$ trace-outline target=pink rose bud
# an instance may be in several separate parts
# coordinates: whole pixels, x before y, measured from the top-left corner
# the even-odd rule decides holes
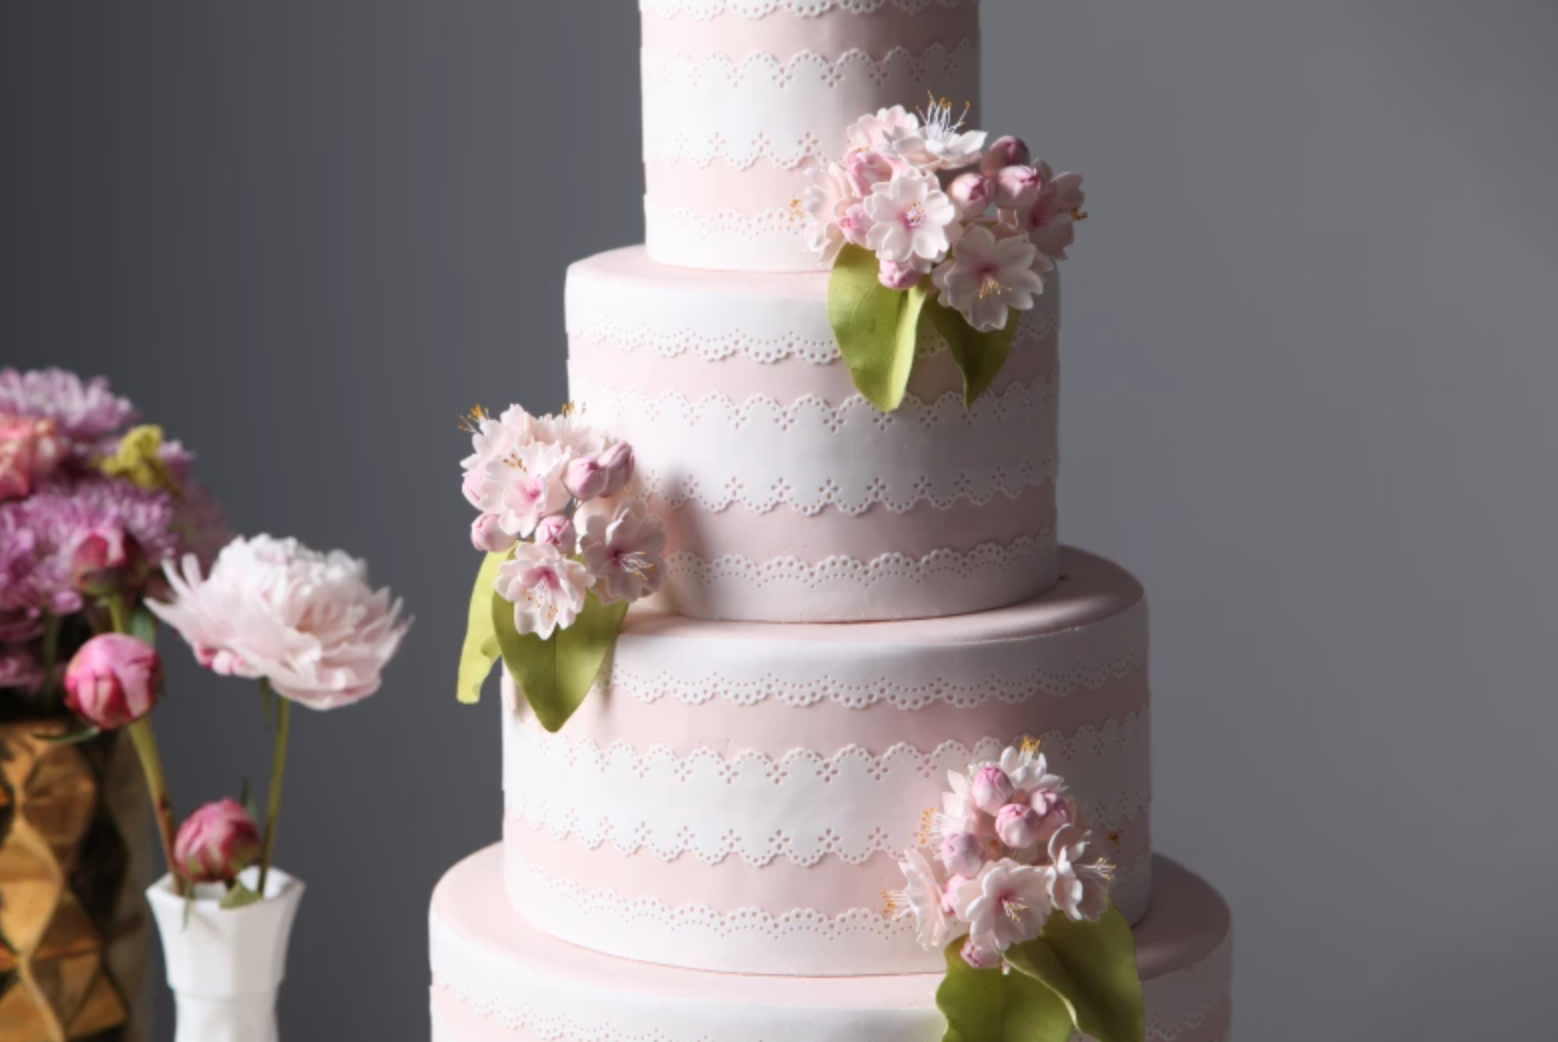
[[[1032,155],[1028,146],[1022,139],[1011,136],[1000,137],[989,147],[985,155],[982,166],[983,171],[986,175],[993,176],[1003,169],[1012,166],[1030,166],[1032,161]]]
[[[561,549],[567,554],[572,554],[577,543],[577,539],[575,527],[571,519],[564,515],[551,515],[540,521],[534,534],[534,539],[536,543],[554,546]]]
[[[864,151],[851,154],[845,164],[846,175],[858,195],[863,196],[870,195],[877,184],[890,181],[894,173],[894,165],[888,157],[876,151]]]
[[[563,479],[564,486],[573,497],[582,503],[592,500],[604,494],[609,481],[609,476],[594,456],[572,460],[565,469]]]
[[[161,696],[163,679],[161,663],[156,651],[148,644],[132,636],[107,632],[93,638],[81,647],[70,663],[65,674],[66,705],[83,720],[103,730],[115,730],[135,722],[148,714]]]
[[[175,869],[192,883],[224,883],[233,880],[244,870],[257,862],[262,854],[262,839],[257,826],[241,805],[229,798],[206,804],[187,818],[178,831],[174,848]]]
[[[978,970],[988,970],[997,968],[1002,964],[1002,958],[1001,953],[993,949],[977,945],[971,937],[966,941],[962,951],[962,956],[965,962],[972,968]]]
[[[924,274],[911,263],[902,263],[883,259],[880,263],[879,279],[882,285],[891,290],[903,291],[911,289],[923,280]]]
[[[1035,168],[1023,166],[1011,166],[1002,170],[997,177],[996,197],[997,205],[1004,209],[1023,211],[1031,210],[1037,203],[1043,186],[1041,177]]]
[[[967,172],[957,177],[949,187],[948,193],[962,214],[966,217],[977,216],[984,213],[994,201],[995,191],[995,181],[979,173]]]
[[[487,553],[504,553],[516,544],[516,538],[503,530],[497,514],[483,514],[473,521],[471,531],[472,545],[479,551]]]
[[[970,786],[970,796],[976,807],[988,814],[997,814],[1013,797],[1015,790],[1010,778],[999,767],[987,766],[976,771]]]
[[[941,859],[948,871],[957,876],[973,877],[978,874],[985,860],[980,841],[973,835],[966,832],[947,836],[943,841],[941,849]]]
[[[1003,844],[1015,851],[1028,850],[1039,843],[1043,819],[1032,807],[1020,804],[1008,804],[997,813],[995,826],[997,834]]]
[[[849,207],[838,221],[839,227],[846,240],[851,244],[861,247],[866,247],[869,233],[874,224],[863,204],[858,203]]]
[[[615,495],[628,485],[636,471],[636,458],[630,445],[625,442],[617,442],[605,449],[598,457],[598,463],[607,472],[608,480],[604,494],[608,496]]]

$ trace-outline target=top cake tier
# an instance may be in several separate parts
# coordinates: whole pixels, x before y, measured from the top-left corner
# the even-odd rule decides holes
[[[808,163],[844,151],[848,126],[865,114],[891,105],[920,106],[931,96],[969,103],[977,119],[979,76],[979,0],[640,0],[643,22],[643,82],[647,244],[650,257],[659,263],[702,269],[789,272],[815,270],[823,266],[806,245],[799,204]]]

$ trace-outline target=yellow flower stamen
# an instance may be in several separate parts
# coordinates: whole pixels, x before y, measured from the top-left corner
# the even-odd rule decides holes
[[[165,439],[162,428],[152,425],[136,426],[124,435],[116,449],[99,463],[99,469],[107,476],[128,481],[143,489],[168,492],[177,498],[182,496],[181,485],[162,456]]]

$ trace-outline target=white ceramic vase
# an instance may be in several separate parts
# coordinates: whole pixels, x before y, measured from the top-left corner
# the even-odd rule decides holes
[[[220,907],[224,887],[200,886],[192,903],[174,893],[168,876],[146,891],[163,943],[168,984],[176,1000],[176,1042],[277,1042],[276,1001],[284,976],[289,938],[304,885],[284,872],[271,868],[263,901],[228,911]],[[251,888],[257,885],[257,869],[248,870],[241,880]]]

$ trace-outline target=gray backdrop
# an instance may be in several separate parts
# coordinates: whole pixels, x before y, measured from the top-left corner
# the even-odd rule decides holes
[[[1160,844],[1221,884],[1236,909],[1239,942],[1237,1036],[1247,1040],[1534,1038],[1551,1036],[1551,940],[1558,841],[1549,776],[1557,715],[1548,665],[1558,632],[1552,548],[1555,350],[1558,7],[1546,2],[1031,3],[987,2],[987,124],[1024,133],[1058,164],[1087,172],[1093,202],[1066,282],[1064,535],[1136,568],[1154,595],[1157,821]],[[474,402],[549,408],[565,398],[562,281],[567,261],[641,239],[636,17],[630,0],[274,0],[265,4],[47,2],[0,7],[0,362],[107,372],[153,416],[190,442],[240,525],[352,549],[408,600],[419,621],[384,693],[364,708],[300,718],[281,859],[310,883],[282,1007],[293,1040],[425,1038],[425,899],[443,867],[497,836],[500,807],[496,707],[456,707],[450,686],[473,559],[457,484],[457,413]],[[259,701],[241,684],[207,678],[175,654],[175,703],[161,720],[178,795],[187,802],[232,791],[242,766],[264,777]]]

